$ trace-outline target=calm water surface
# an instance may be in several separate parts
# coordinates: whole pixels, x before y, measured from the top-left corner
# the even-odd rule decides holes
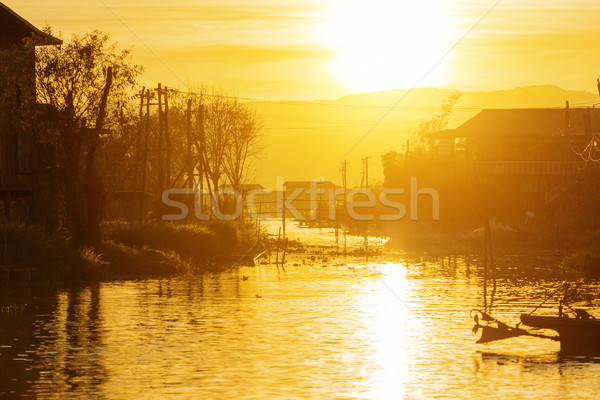
[[[558,343],[532,338],[516,338],[486,346],[476,345],[468,310],[480,306],[479,277],[473,262],[462,258],[451,261],[401,256],[367,262],[358,259],[302,256],[290,261],[284,272],[273,265],[248,266],[228,273],[162,280],[110,283],[70,289],[14,289],[1,292],[1,305],[14,305],[0,313],[0,398],[87,399],[480,399],[597,399],[600,395],[600,363],[582,359],[558,360]],[[553,282],[500,282],[496,314],[511,323],[541,299]]]

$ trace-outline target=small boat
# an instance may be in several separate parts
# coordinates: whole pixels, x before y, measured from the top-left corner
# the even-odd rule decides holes
[[[575,355],[596,356],[600,355],[600,320],[596,319],[583,310],[577,310],[581,316],[570,317],[566,314],[562,316],[539,316],[523,314],[520,319],[523,324],[536,329],[549,329],[558,332],[558,339],[560,342],[560,350],[561,354],[570,355]]]
[[[529,314],[523,314],[519,317],[521,322],[514,327],[508,325],[491,316],[488,312],[479,310],[472,310],[472,316],[475,320],[474,333],[481,329],[483,333],[477,343],[485,343],[520,336],[530,336],[558,341],[560,342],[560,355],[579,356],[600,356],[600,319],[597,319],[584,310],[571,307],[568,303],[568,298],[574,295],[569,291],[571,287],[568,283],[564,283]],[[533,315],[533,313],[560,290],[564,290],[564,295],[559,299],[558,310],[558,315],[554,316],[542,315]],[[557,331],[558,335],[553,336],[535,332],[521,328],[521,324],[534,329],[545,329]]]

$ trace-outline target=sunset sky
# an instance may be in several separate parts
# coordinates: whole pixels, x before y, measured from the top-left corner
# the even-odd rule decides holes
[[[143,83],[154,84],[159,81],[172,87],[205,84],[231,91],[242,96],[275,99],[301,99],[334,98],[350,93],[412,87],[470,29],[494,6],[497,0],[423,0],[419,1],[375,0],[175,0],[166,1],[146,0],[34,0],[22,1],[8,0],[4,3],[38,27],[49,25],[67,37],[71,34],[98,29],[108,33],[124,47],[133,47],[135,62],[146,67]],[[600,4],[597,0],[545,1],[504,0],[500,2],[418,85],[467,90],[484,90],[550,83],[569,89],[595,90],[595,79],[600,73]]]

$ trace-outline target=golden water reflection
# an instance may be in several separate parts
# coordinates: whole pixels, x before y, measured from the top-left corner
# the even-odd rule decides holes
[[[235,272],[165,280],[122,282],[59,290],[44,289],[20,294],[3,292],[1,300],[28,304],[23,313],[0,313],[0,397],[20,395],[24,398],[125,399],[152,398],[184,399],[203,398],[228,399],[463,399],[499,397],[529,399],[533,391],[543,397],[596,399],[600,364],[579,360],[557,361],[557,344],[536,339],[515,339],[488,346],[475,345],[467,312],[480,303],[478,276],[462,257],[452,262],[403,256],[366,264],[360,259],[297,260],[297,267],[291,261],[285,271],[272,265],[239,268]],[[546,293],[539,283],[500,282],[497,312],[511,322]]]

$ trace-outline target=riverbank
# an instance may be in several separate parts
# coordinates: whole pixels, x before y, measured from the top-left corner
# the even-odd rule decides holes
[[[218,271],[231,267],[230,258],[240,252],[244,252],[252,246],[250,236],[242,224],[214,222],[187,225],[164,223],[129,224],[124,222],[110,222],[103,225],[102,239],[95,246],[81,247],[74,243],[67,235],[58,233],[47,235],[39,227],[27,225],[9,225],[0,231],[0,238],[6,237],[6,259],[1,263],[19,268],[33,268],[31,276],[33,281],[45,283],[82,282],[94,282],[127,279],[140,279],[166,277],[187,273],[199,273],[209,271]],[[16,274],[15,280],[24,278]]]

